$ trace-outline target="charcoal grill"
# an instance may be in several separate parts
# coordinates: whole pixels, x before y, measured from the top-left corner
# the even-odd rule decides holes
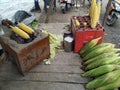
[[[10,38],[10,36],[12,32],[10,29],[8,34],[8,32],[2,36],[0,36],[0,43],[2,46],[4,53],[6,53],[6,57],[12,61],[12,63],[15,63],[19,71],[23,76],[24,74],[24,73],[28,71],[35,66],[45,59],[48,58],[49,58],[50,54],[49,38],[49,36],[43,33],[39,32],[38,33],[37,37],[32,40],[32,41],[28,43],[24,43],[22,44],[17,42],[13,39]]]

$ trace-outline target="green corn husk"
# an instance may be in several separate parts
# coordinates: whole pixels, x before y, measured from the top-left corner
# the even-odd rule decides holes
[[[101,48],[99,48],[95,50],[90,52],[89,54],[84,57],[83,56],[83,61],[87,61],[87,60],[99,55],[106,52],[110,52],[113,48],[114,50],[115,45],[111,45]]]
[[[120,65],[104,65],[99,67],[94,69],[93,69],[82,74],[82,76],[89,77],[96,77],[104,74],[112,71],[116,69],[120,69]]]
[[[120,76],[120,70],[117,70],[110,72],[99,77],[89,82],[86,86],[87,89],[94,89],[102,86],[107,85],[117,80]]]
[[[84,61],[84,65],[87,65],[97,60],[99,60],[110,56],[115,54],[117,52],[106,52],[108,53],[104,53],[90,59],[85,62]]]
[[[118,60],[113,64],[115,64],[120,65],[120,59]]]
[[[114,61],[113,64],[120,65],[120,59],[118,59]]]
[[[92,51],[96,50],[96,49],[105,47],[109,45],[114,45],[111,43],[104,43],[97,45],[92,48],[91,48],[87,51],[85,51],[82,55],[82,57],[84,57]]]
[[[120,77],[119,79],[109,84],[103,86],[96,89],[94,90],[112,90],[117,88],[120,87]]]
[[[109,64],[113,64],[115,60],[120,59],[120,57],[116,56],[111,56],[113,57],[107,57],[100,60],[98,60],[86,66],[88,67],[84,68],[87,70],[92,70],[90,69],[96,68],[100,66]]]
[[[102,37],[100,37],[95,39],[94,39],[87,43],[80,52],[80,54],[83,54],[84,52],[89,50],[89,49],[94,47]]]
[[[44,33],[49,35],[50,49],[50,56],[49,60],[54,60],[56,54],[58,50],[59,48],[60,50],[62,37],[61,35],[56,35],[51,33],[47,30],[46,29],[42,31]]]

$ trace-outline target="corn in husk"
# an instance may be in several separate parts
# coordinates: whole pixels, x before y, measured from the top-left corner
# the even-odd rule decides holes
[[[86,86],[87,89],[93,89],[106,85],[111,83],[117,80],[120,76],[120,70],[117,70],[110,72],[99,77],[94,79],[95,80],[90,81]]]
[[[85,62],[84,61],[84,65],[87,65],[95,61],[108,57],[116,53],[117,52],[106,52],[108,53],[104,53],[94,57],[90,59]]]
[[[80,52],[81,55],[85,53],[87,51],[95,46],[101,38],[102,37],[98,37],[98,38],[92,40],[85,45]]]
[[[84,61],[86,61],[90,59],[103,53],[108,52],[114,50],[115,45],[111,45],[101,48],[99,48],[93,51],[92,51],[84,57],[83,58]]]
[[[98,48],[102,48],[107,46],[110,45],[114,45],[110,43],[103,43],[101,44],[100,44],[88,49],[89,50],[83,51],[85,52],[81,55],[84,56],[85,56],[91,52],[97,50]]]
[[[94,90],[112,90],[117,88],[120,87],[120,77],[119,79],[111,83],[100,87]]]
[[[95,61],[87,65],[86,70],[90,70],[97,67],[104,65],[111,64],[116,60],[120,59],[120,57],[117,56],[120,54],[116,54],[112,55],[108,57],[98,60]]]
[[[96,77],[104,74],[112,71],[116,69],[120,69],[120,65],[115,65],[109,64],[111,65],[104,65],[96,68],[88,71],[82,74],[82,76],[89,77]]]
[[[52,61],[55,57],[57,50],[60,48],[61,44],[61,37],[63,36],[59,35],[56,35],[51,33],[46,30],[43,30],[44,33],[49,35],[50,47],[50,58]]]

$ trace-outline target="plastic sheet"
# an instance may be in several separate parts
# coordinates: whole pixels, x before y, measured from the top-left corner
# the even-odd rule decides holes
[[[32,9],[33,6],[34,8],[34,0],[0,0],[0,13],[3,19],[9,18],[8,19],[12,20],[13,17],[15,13],[19,10],[24,10],[28,12]],[[43,7],[43,0],[39,0],[40,7]]]

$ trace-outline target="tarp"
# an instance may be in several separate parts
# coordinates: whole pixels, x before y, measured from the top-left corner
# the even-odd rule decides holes
[[[34,4],[34,0],[0,0],[0,15],[1,15],[3,19],[7,18],[11,20],[13,16],[15,13],[16,12],[19,10],[24,10],[28,12],[33,8]],[[39,0],[39,4],[43,9],[43,0]]]

